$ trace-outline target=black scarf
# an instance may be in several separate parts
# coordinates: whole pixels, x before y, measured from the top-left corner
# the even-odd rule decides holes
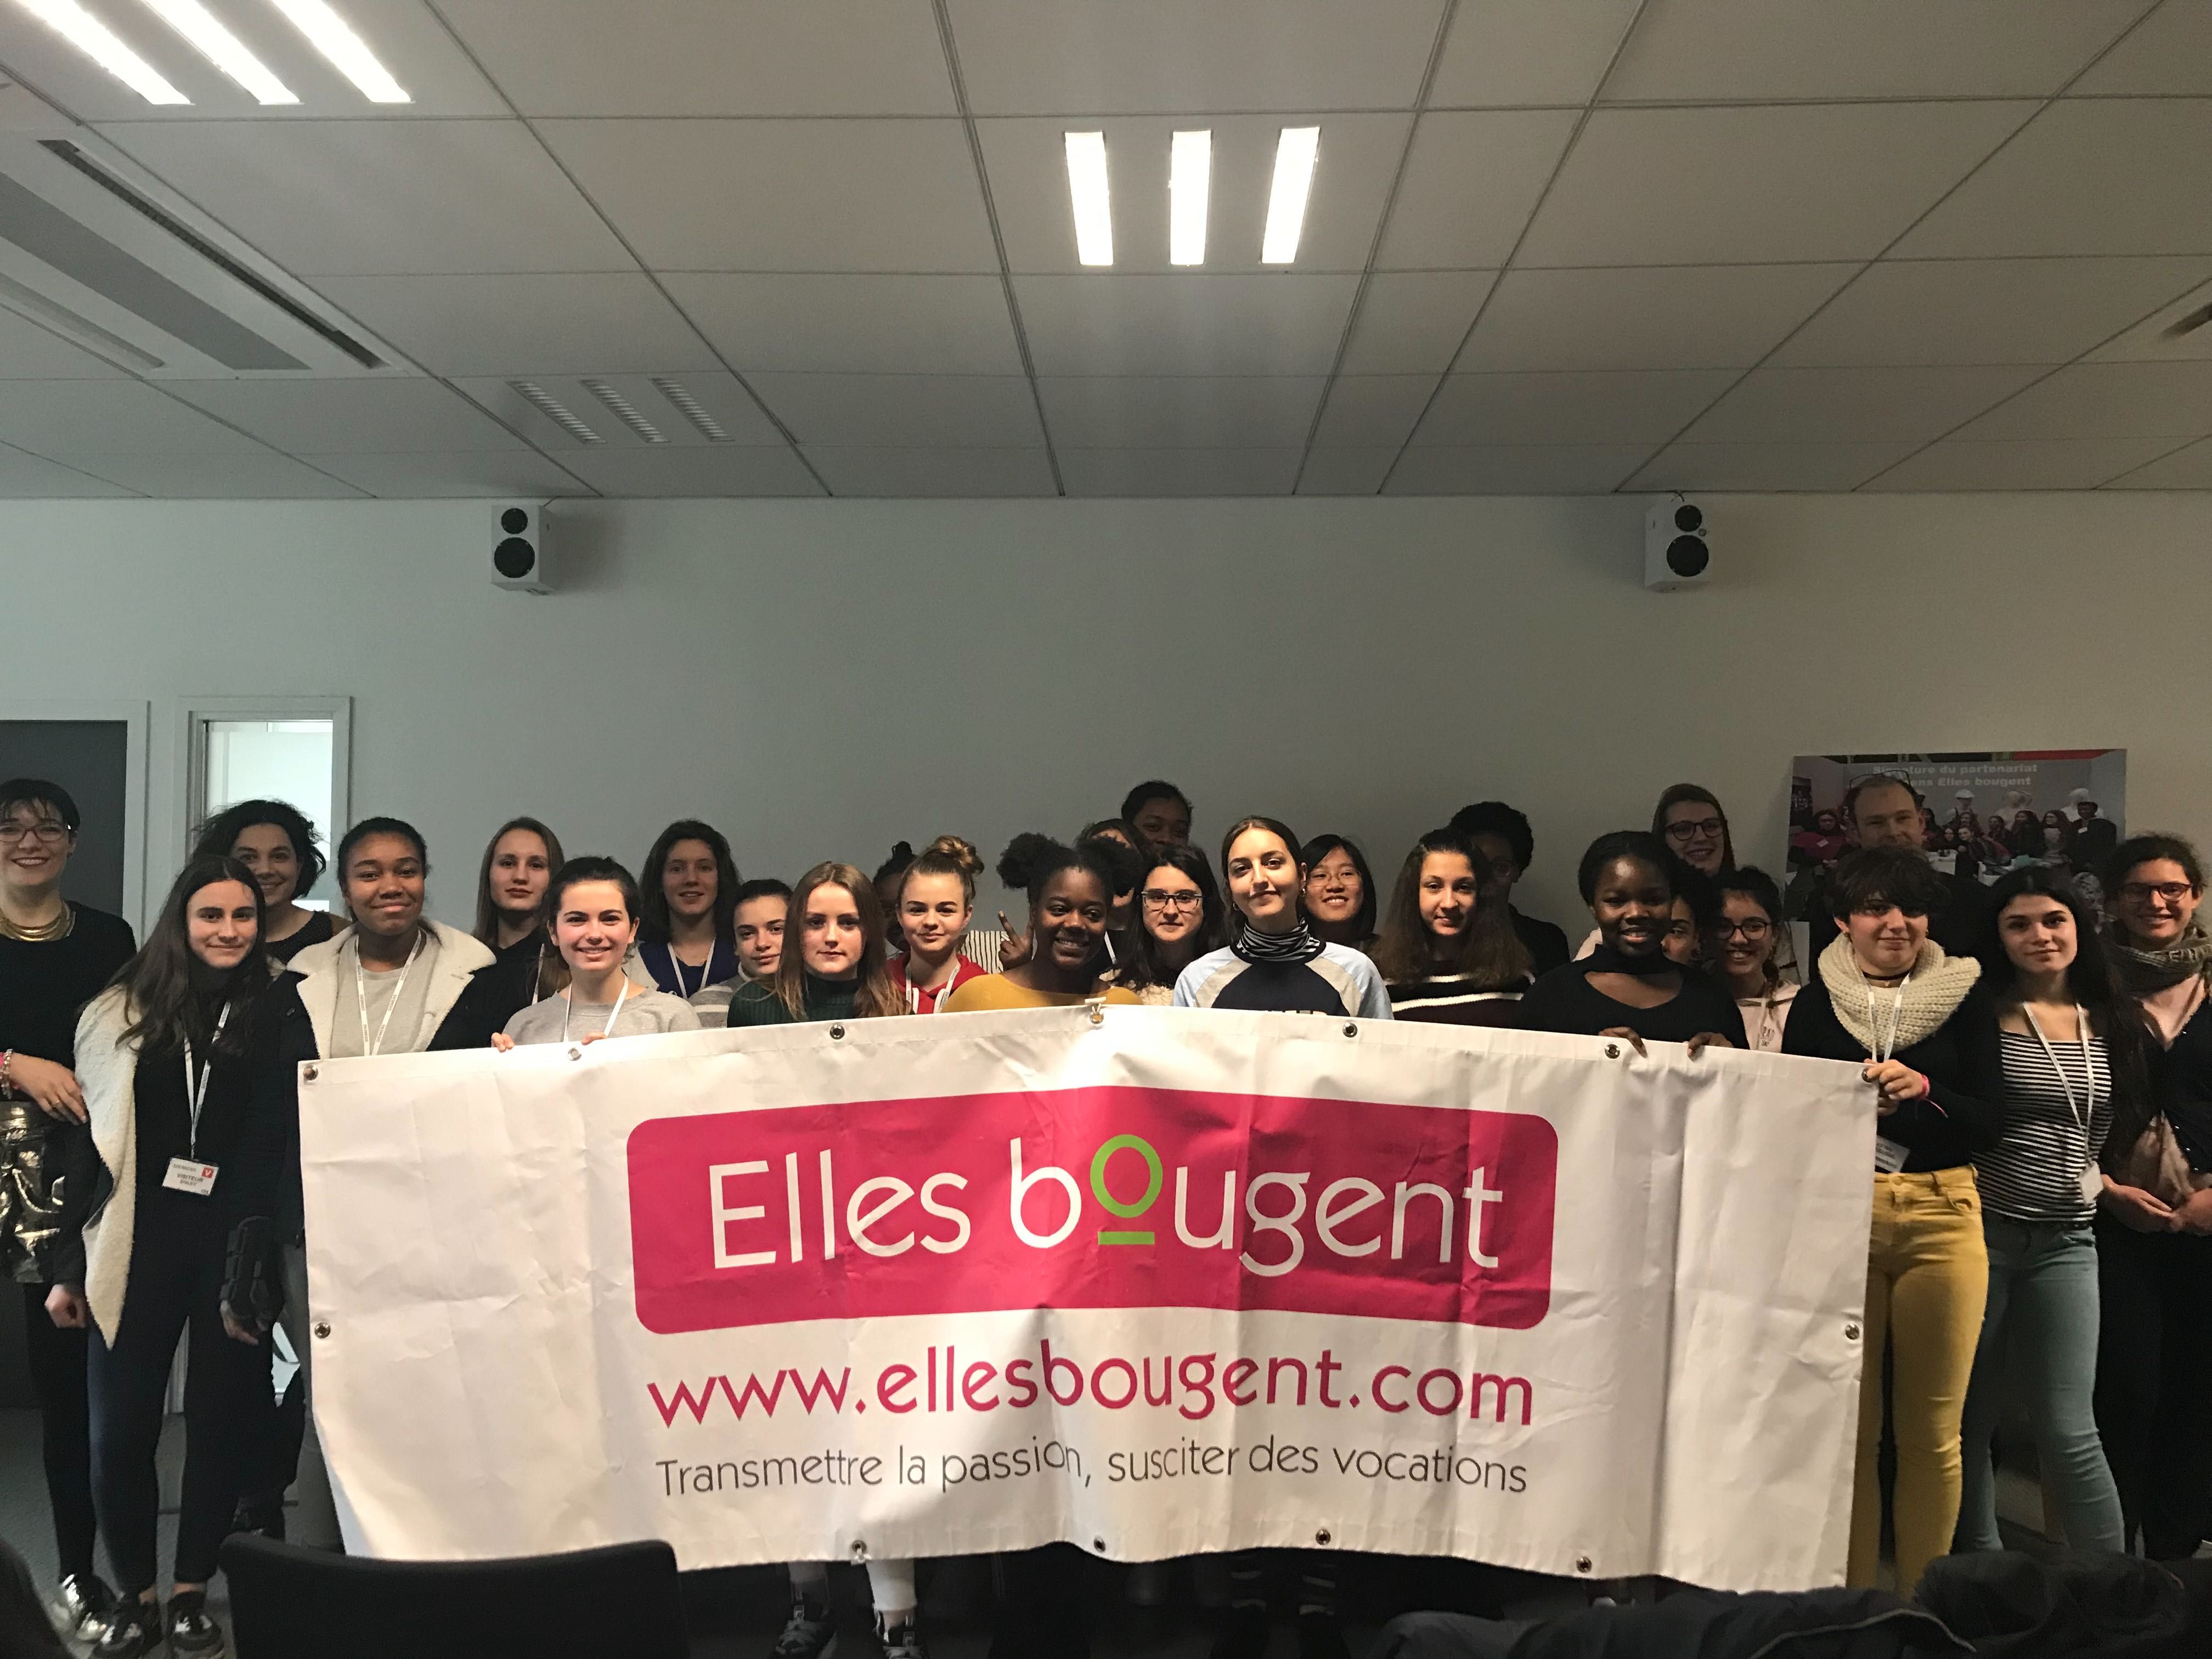
[[[1248,963],[1304,963],[1317,958],[1324,951],[1324,942],[1314,935],[1303,918],[1292,932],[1285,933],[1261,933],[1244,921],[1231,947],[1237,958]]]
[[[1642,956],[1628,956],[1601,939],[1581,964],[1585,973],[1616,973],[1643,978],[1654,977],[1680,967],[1660,949]]]

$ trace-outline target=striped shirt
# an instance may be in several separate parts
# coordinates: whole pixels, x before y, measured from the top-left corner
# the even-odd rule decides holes
[[[1395,1018],[1418,1022],[1511,1027],[1518,1024],[1517,1004],[1527,984],[1526,980],[1508,989],[1479,988],[1474,973],[1429,976],[1415,981],[1389,984],[1387,988]]]
[[[2079,1113],[2089,1104],[2084,1073],[2084,1046],[2079,1042],[2051,1042],[2049,1052],[2033,1034],[2000,1032],[2003,1084],[2002,1126],[1997,1144],[1973,1158],[1984,1210],[2008,1219],[2085,1224],[2094,1218],[2094,1206],[2082,1198],[2079,1175],[2091,1164],[2112,1121],[2112,1078],[2104,1040],[2091,1036],[2087,1044],[2087,1065],[2094,1083],[2095,1104],[2086,1128]]]

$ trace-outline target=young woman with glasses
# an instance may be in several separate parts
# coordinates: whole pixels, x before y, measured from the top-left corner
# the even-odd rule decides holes
[[[1692,868],[1709,877],[1716,877],[1735,866],[1728,820],[1717,796],[1702,786],[1686,782],[1669,787],[1660,797],[1653,816],[1652,832],[1664,839],[1671,851]]]
[[[2102,1317],[2095,1412],[2119,1492],[2128,1534],[2154,1560],[2191,1557],[2206,1536],[2206,1481],[2212,1467],[2212,1014],[2204,1011],[2212,981],[2212,940],[2199,917],[2205,878],[2197,850],[2180,836],[2144,834],[2119,842],[2103,871],[2110,911],[2110,951],[2120,992],[2139,1010],[2148,1030],[2153,1091],[2135,1110],[2120,1102],[2102,1165],[2107,1178],[2096,1227]]]
[[[1302,896],[1303,909],[1316,936],[1328,943],[1365,952],[1374,943],[1379,899],[1364,854],[1355,842],[1341,836],[1329,834],[1315,837],[1304,849],[1307,863]]]
[[[1186,843],[1164,842],[1155,847],[1138,896],[1139,927],[1131,933],[1127,957],[1115,969],[1113,982],[1133,992],[1140,1002],[1156,1006],[1170,1005],[1176,977],[1197,957],[1221,947],[1226,941],[1225,908],[1206,856]]]
[[[1779,1053],[1790,1010],[1800,987],[1779,970],[1775,958],[1784,930],[1781,895],[1773,880],[1755,866],[1742,866],[1725,873],[1718,880],[1719,910],[1711,924],[1710,971],[1735,1002],[1743,1021],[1748,1048]]]

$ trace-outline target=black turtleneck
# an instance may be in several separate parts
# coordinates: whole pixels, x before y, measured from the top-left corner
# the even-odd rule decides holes
[[[1617,1027],[1633,1030],[1647,1041],[1682,1042],[1702,1032],[1717,1033],[1739,1048],[1747,1047],[1741,1012],[1731,998],[1695,969],[1676,969],[1682,981],[1680,991],[1668,1000],[1651,1007],[1635,1007],[1605,994],[1590,985],[1589,975],[1594,971],[1663,971],[1673,965],[1662,957],[1656,970],[1650,957],[1623,961],[1601,945],[1590,958],[1571,962],[1540,976],[1518,1005],[1523,1029],[1590,1035]]]

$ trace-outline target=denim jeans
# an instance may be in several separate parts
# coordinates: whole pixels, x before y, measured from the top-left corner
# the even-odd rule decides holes
[[[2032,1426],[2044,1484],[2056,1503],[2068,1545],[2073,1549],[2119,1552],[2125,1547],[2120,1504],[2094,1413],[2100,1314],[2097,1249],[2089,1225],[2013,1220],[1984,1214],[1989,1276],[1987,1303],[1964,1415],[1964,1488],[1957,1547],[1967,1550],[2001,1550],[1990,1442],[2008,1404],[2023,1405]]]

